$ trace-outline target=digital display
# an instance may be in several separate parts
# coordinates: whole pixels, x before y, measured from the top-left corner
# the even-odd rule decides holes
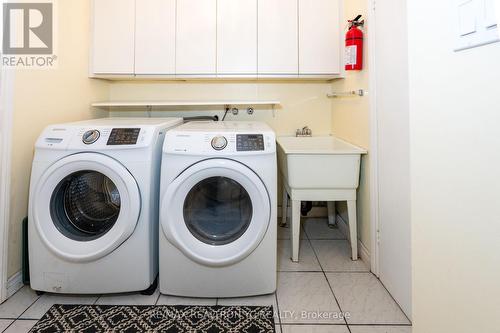
[[[237,151],[263,151],[265,150],[264,143],[264,139],[263,135],[250,134],[246,134],[244,135],[237,135]]]
[[[113,128],[106,145],[134,145],[137,143],[140,131],[140,128]]]

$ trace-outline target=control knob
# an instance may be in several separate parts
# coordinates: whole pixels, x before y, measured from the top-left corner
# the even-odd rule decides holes
[[[213,138],[211,142],[212,147],[216,150],[222,150],[226,147],[228,143],[227,139],[223,136],[217,136]]]
[[[100,132],[97,130],[89,130],[84,133],[82,137],[82,140],[84,144],[89,145],[94,143],[98,140],[100,136]]]

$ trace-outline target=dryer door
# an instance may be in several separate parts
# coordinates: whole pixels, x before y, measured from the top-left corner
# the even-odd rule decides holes
[[[270,223],[270,198],[267,190],[261,179],[249,168],[238,162],[226,159],[209,159],[195,164],[187,169],[170,184],[162,200],[161,207],[161,224],[164,232],[169,241],[190,258],[199,263],[210,266],[221,266],[235,263],[247,257],[259,244],[262,240]]]
[[[115,160],[102,154],[92,153],[80,153],[63,158],[54,164],[43,174],[35,188],[31,198],[33,218],[36,229],[44,243],[50,250],[61,258],[73,261],[89,261],[98,259],[108,254],[117,248],[133,233],[138,221],[141,204],[138,186],[134,178],[124,166]]]

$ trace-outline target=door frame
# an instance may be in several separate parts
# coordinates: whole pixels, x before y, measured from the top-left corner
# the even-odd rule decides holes
[[[7,288],[8,280],[8,239],[10,208],[10,186],[12,139],[13,107],[14,109],[14,71],[5,69],[0,67],[0,136],[1,134],[0,143],[0,251],[2,251],[0,255],[0,303],[4,301],[9,297]]]
[[[382,42],[387,38],[377,33],[377,21],[384,20],[386,8],[380,7],[378,10],[376,0],[368,0],[368,12],[370,27],[369,49],[370,83],[370,146],[371,152],[370,165],[370,186],[371,206],[370,210],[371,228],[371,267],[372,271],[388,289],[387,289],[399,305],[404,300],[406,300],[406,296],[396,295],[398,292],[388,279],[386,281],[386,267],[381,265],[385,260],[387,253],[382,251],[388,243],[385,237],[390,231],[390,229],[382,229],[386,226],[385,215],[381,217],[381,197],[384,193],[381,189],[382,171],[381,164],[383,156],[381,155],[383,147],[381,143],[382,134],[383,134],[380,121],[385,113],[383,109],[378,110],[382,95],[380,94],[383,82],[378,82],[377,73],[380,67],[382,60],[382,55],[377,56],[378,50]],[[411,279],[410,281],[410,303],[409,307],[401,308],[410,320],[412,319],[411,306]],[[411,251],[411,236],[410,238],[410,253]],[[411,233],[411,219],[410,222],[410,231]],[[411,252],[410,254],[410,265],[411,263]],[[402,271],[397,270],[398,273]]]
[[[375,54],[376,44],[376,14],[375,12],[376,0],[367,0],[368,4],[368,18],[370,26],[370,38],[368,38],[369,48],[369,66],[370,70],[369,83],[369,96],[370,100],[369,104],[370,114],[370,217],[371,247],[370,251],[371,271],[378,277],[380,277],[379,257],[380,253],[379,248],[379,187],[378,176],[379,172],[378,163],[379,161],[378,156],[379,152],[378,145],[378,123],[377,100],[376,58]]]

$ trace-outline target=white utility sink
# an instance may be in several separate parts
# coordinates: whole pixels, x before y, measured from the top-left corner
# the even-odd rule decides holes
[[[359,184],[359,176],[361,155],[367,153],[367,151],[337,138],[330,136],[320,136],[316,137],[280,137],[277,139],[278,145],[278,156],[279,166],[283,176],[290,187],[296,189],[323,189],[327,188],[346,189],[356,189]]]
[[[321,137],[278,137],[278,158],[279,168],[283,177],[283,188],[282,225],[287,222],[288,203],[290,198],[292,212],[291,217],[291,259],[295,262],[299,261],[300,233],[300,207],[301,201],[328,201],[328,215],[329,223],[334,223],[336,218],[335,201],[347,201],[349,224],[349,235],[353,260],[358,260],[357,239],[357,228],[356,205],[357,195],[356,191],[359,185],[361,155],[368,153],[363,149],[331,136]]]

